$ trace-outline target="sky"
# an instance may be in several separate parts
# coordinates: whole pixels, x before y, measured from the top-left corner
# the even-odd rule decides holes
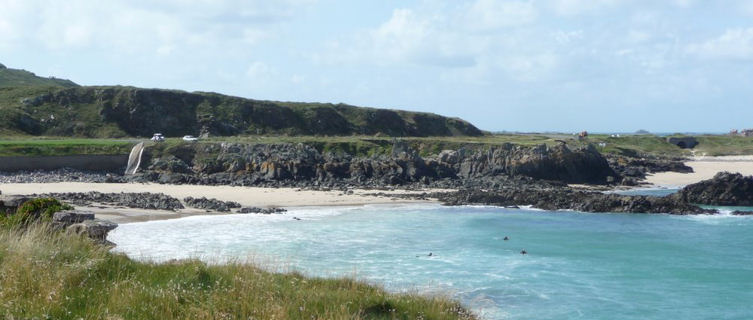
[[[11,68],[26,69],[37,74],[70,79],[82,85],[123,85],[213,92],[264,100],[346,103],[362,106],[432,112],[466,119],[482,129],[491,131],[628,132],[644,129],[656,132],[718,132],[753,127],[753,0],[536,0],[526,1],[462,0],[378,0],[370,1],[334,0],[121,0],[99,1],[75,0],[0,0],[0,62]]]

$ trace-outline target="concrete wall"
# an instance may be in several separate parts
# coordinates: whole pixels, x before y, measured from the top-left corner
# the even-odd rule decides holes
[[[69,156],[28,156],[6,157],[0,157],[0,171],[8,172],[26,170],[52,170],[66,167],[83,170],[113,172],[122,174],[128,162],[128,155],[73,155]]]
[[[676,145],[681,148],[686,148],[691,149],[700,143],[693,137],[672,137],[667,139],[668,142],[672,144]]]

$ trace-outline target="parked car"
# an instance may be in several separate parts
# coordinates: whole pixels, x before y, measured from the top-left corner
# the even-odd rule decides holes
[[[191,135],[187,135],[182,138],[185,141],[189,141],[193,142],[194,141],[198,141],[198,138],[195,137]]]
[[[149,140],[157,142],[161,142],[165,140],[165,137],[160,133],[155,133],[151,139]]]

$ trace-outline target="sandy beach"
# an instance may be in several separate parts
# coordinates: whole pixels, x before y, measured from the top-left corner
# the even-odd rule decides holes
[[[390,197],[392,195],[424,192],[400,190],[390,191],[368,190],[352,190],[353,194],[346,194],[341,191],[314,191],[291,188],[267,188],[223,186],[143,184],[123,183],[87,183],[67,182],[65,183],[32,183],[0,184],[0,191],[5,195],[21,195],[66,192],[85,192],[96,191],[105,193],[138,192],[163,193],[179,199],[187,197],[201,197],[214,198],[225,201],[235,201],[244,206],[267,207],[337,206],[349,206],[373,204],[408,203],[427,202],[420,200],[409,200]],[[194,209],[185,209],[175,212],[171,211],[122,208],[95,205],[90,207],[77,207],[77,209],[94,211],[97,217],[121,223],[178,218],[193,215],[204,214],[221,214]],[[380,197],[365,195],[380,192],[388,195]],[[441,191],[442,190],[425,190],[425,192]]]
[[[724,171],[737,172],[747,175],[753,175],[753,156],[723,156],[719,157],[696,157],[685,163],[694,169],[694,173],[686,173],[666,172],[654,174],[647,177],[647,182],[655,186],[666,187],[679,187],[712,178],[716,173]]]

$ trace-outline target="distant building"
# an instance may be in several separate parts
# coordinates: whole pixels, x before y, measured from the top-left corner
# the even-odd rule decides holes
[[[740,131],[739,135],[745,137],[753,137],[753,129],[745,129]]]
[[[698,145],[698,141],[693,137],[669,137],[666,141],[677,146],[684,149],[691,149]]]

